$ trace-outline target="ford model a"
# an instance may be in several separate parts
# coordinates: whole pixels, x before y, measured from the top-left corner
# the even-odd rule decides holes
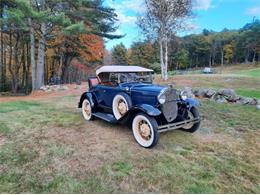
[[[159,139],[159,133],[176,129],[180,129],[192,133],[199,129],[200,123],[200,118],[197,106],[199,105],[196,100],[185,97],[178,93],[178,91],[169,86],[169,87],[153,84],[153,70],[148,69],[136,66],[103,66],[96,71],[96,77],[92,77],[88,79],[89,87],[89,91],[82,94],[79,104],[84,118],[89,121],[95,118],[99,118],[112,123],[131,123],[133,135],[137,143],[146,148],[150,148],[156,145]]]

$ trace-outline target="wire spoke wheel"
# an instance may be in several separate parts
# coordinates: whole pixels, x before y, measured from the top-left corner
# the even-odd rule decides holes
[[[82,104],[82,112],[83,116],[85,119],[86,120],[91,120],[92,118],[92,108],[90,103],[89,100],[85,99]]]
[[[131,107],[131,99],[125,94],[119,94],[114,97],[112,106],[113,112],[114,115],[117,120],[121,119],[128,111]]]
[[[195,122],[191,122],[182,127],[184,129],[191,129],[193,127],[194,123]],[[194,118],[194,117],[191,111],[188,110],[188,115],[187,120],[193,120]]]
[[[136,115],[132,123],[132,129],[134,137],[137,143],[146,148],[150,148],[156,145],[158,141],[159,137],[159,134],[157,130],[158,126],[156,121],[154,118],[150,117],[145,114],[140,114]]]
[[[195,121],[197,122],[192,122],[183,126],[181,129],[184,131],[191,133],[193,133],[199,129],[200,127],[200,121]],[[193,107],[189,110],[188,111],[187,120],[199,119],[200,117],[200,115],[198,109],[195,107]]]
[[[118,104],[117,108],[119,112],[121,115],[122,117],[127,111],[127,106],[126,102],[122,99],[120,99],[118,103]]]
[[[148,121],[142,120],[141,120],[138,125],[138,127],[137,127],[140,134],[142,138],[148,141],[150,138],[151,140],[151,128],[147,122]]]

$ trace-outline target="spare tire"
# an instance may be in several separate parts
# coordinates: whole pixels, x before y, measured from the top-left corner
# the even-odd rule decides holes
[[[119,93],[114,97],[112,106],[113,112],[114,115],[117,120],[121,119],[132,107],[132,102],[130,96],[125,93]]]

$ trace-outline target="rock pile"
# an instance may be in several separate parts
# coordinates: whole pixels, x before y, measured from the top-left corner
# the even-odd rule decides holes
[[[221,89],[217,90],[209,89],[193,89],[186,87],[185,87],[182,93],[187,96],[187,97],[192,98],[195,96],[201,98],[208,98],[213,100],[219,103],[234,103],[244,105],[257,105],[257,109],[260,109],[260,99],[246,97],[238,96],[233,89]]]
[[[43,86],[39,89],[45,92],[59,91],[63,90],[67,90],[70,88],[68,86],[64,85],[47,85]]]

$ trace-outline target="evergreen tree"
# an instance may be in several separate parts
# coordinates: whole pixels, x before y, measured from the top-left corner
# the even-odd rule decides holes
[[[127,50],[123,44],[121,43],[117,45],[113,48],[112,53],[112,60],[114,64],[119,65],[126,65],[128,64],[127,59]]]

